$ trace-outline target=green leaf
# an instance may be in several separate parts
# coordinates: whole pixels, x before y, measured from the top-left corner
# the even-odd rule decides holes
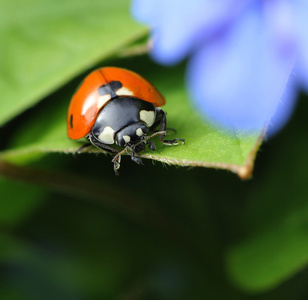
[[[0,126],[36,103],[49,93],[53,91],[83,70],[90,67],[103,58],[114,54],[116,50],[146,34],[146,29],[133,21],[129,14],[130,1],[121,0],[105,1],[98,0],[84,1],[64,0],[66,1],[52,0],[41,1],[37,0],[18,0],[14,1],[2,0],[0,4],[0,38],[1,42],[0,53],[0,88],[1,92],[0,107]]]
[[[294,220],[288,220],[294,224],[280,224],[271,229],[267,232],[258,235],[254,235],[250,238],[232,249],[228,256],[228,265],[230,270],[230,274],[235,282],[244,289],[254,291],[262,291],[267,290],[279,284],[289,278],[307,265],[308,257],[308,230],[307,226],[308,212],[308,206],[305,211],[298,215],[294,216]],[[300,219],[296,220],[297,217]]]
[[[243,178],[248,178],[251,173],[256,152],[262,140],[262,136],[260,132],[250,135],[240,132],[228,132],[214,127],[208,122],[202,119],[192,107],[186,94],[183,81],[184,67],[165,68],[155,65],[147,59],[140,57],[138,59],[122,61],[118,60],[113,63],[132,69],[152,81],[165,96],[168,104],[163,108],[167,111],[168,126],[177,130],[176,134],[170,132],[170,138],[178,137],[186,140],[186,144],[171,147],[159,144],[158,139],[154,139],[158,150],[154,153],[149,150],[140,156],[171,164],[186,166],[198,166],[228,169],[236,173]],[[19,129],[11,148],[2,153],[2,158],[12,162],[25,162],[34,157],[50,152],[74,153],[82,144],[68,139],[66,135],[66,113],[70,98],[78,82],[73,83],[46,100],[46,104],[39,112],[31,115],[29,122],[24,122],[23,127]],[[89,152],[101,152],[92,147]]]
[[[42,3],[37,0],[17,1],[13,2],[5,1],[0,3],[0,37],[4,46],[0,49],[1,61],[0,89],[3,99],[0,103],[0,126],[33,105],[86,68],[90,68],[101,59],[101,65],[111,64],[106,57],[131,55],[136,49],[131,48],[123,51],[125,46],[145,36],[146,29],[133,21],[129,13],[129,2],[125,0],[80,2],[69,0],[63,2],[47,0]],[[177,129],[177,136],[186,140],[186,144],[175,147],[157,145],[157,152],[146,151],[142,157],[161,161],[165,163],[186,166],[200,166],[227,169],[233,171],[243,178],[247,178],[251,175],[255,156],[263,137],[261,132],[250,134],[237,131],[229,132],[216,128],[196,113],[186,95],[183,81],[184,69],[180,67],[168,69],[156,66],[144,58],[134,59],[115,60],[113,63],[139,72],[151,81],[163,92],[167,99],[168,126]],[[11,147],[3,153],[2,158],[12,162],[26,163],[39,158],[46,153],[55,152],[74,153],[81,143],[69,141],[66,136],[65,120],[68,103],[78,84],[75,80],[73,84],[67,86],[46,100],[41,112],[31,112],[30,122],[25,121],[15,132],[9,132],[12,139]],[[90,148],[89,152],[98,152]],[[136,47],[140,49],[140,44]]]

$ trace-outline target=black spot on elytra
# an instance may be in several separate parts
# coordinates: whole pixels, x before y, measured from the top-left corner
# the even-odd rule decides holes
[[[70,118],[70,127],[73,128],[73,116],[71,113]]]
[[[103,85],[98,88],[98,92],[100,96],[102,96],[110,94],[111,98],[113,98],[117,97],[116,92],[116,91],[122,87],[122,83],[119,81],[113,81],[108,84],[104,85]]]

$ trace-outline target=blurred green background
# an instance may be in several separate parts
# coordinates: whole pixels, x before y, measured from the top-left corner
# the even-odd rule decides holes
[[[143,70],[148,69],[148,74],[154,78],[165,72],[184,78],[184,66],[165,69],[154,65],[145,55],[119,57],[135,47],[144,46],[147,30],[130,19],[128,1],[92,1],[88,2],[60,1],[15,0],[0,2],[1,25],[0,72],[1,104],[0,205],[0,299],[250,299],[307,299],[308,295],[308,208],[307,161],[308,145],[306,120],[307,96],[301,94],[295,113],[286,128],[275,137],[263,144],[257,156],[253,179],[244,182],[231,172],[211,169],[175,167],[144,159],[144,166],[138,166],[127,157],[122,157],[121,176],[114,177],[110,156],[85,153],[75,157],[62,149],[76,149],[80,144],[59,137],[58,132],[65,127],[66,110],[72,93],[83,76],[99,65],[113,64]],[[172,123],[181,132],[182,121],[176,118],[177,111],[176,102],[167,105]],[[183,84],[179,82],[171,88],[182,97]],[[187,131],[199,130],[192,127]]]

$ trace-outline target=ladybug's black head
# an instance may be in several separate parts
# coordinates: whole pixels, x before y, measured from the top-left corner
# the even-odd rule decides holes
[[[142,142],[149,131],[148,127],[144,122],[140,121],[127,126],[119,131],[115,134],[115,141],[118,146],[123,147],[128,146],[135,149],[136,153],[141,151],[145,148],[145,144],[139,142]]]

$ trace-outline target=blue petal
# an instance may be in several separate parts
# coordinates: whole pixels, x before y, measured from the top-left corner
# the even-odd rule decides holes
[[[188,1],[168,0],[133,0],[132,13],[139,21],[144,22],[152,27],[152,36],[154,40],[154,44],[152,52],[152,57],[158,62],[169,65],[177,62],[181,60],[193,49],[200,43],[200,40],[205,40],[227,23],[246,5],[247,0],[222,0],[218,1],[208,0],[192,0]]]
[[[284,92],[294,64],[293,46],[287,45],[287,52],[284,47],[285,43],[279,39],[284,35],[277,34],[277,28],[273,28],[271,23],[272,15],[267,14],[260,2],[254,2],[233,25],[226,29],[214,42],[206,45],[195,54],[190,63],[188,73],[188,85],[193,99],[204,114],[220,124],[232,128],[241,128],[247,130],[259,130],[270,120],[278,106],[280,111],[276,114],[275,120],[278,126],[282,125],[288,115],[287,109],[293,106],[294,100],[294,93]],[[279,105],[283,94],[287,95],[286,100],[291,102],[286,105]]]
[[[149,25],[153,27],[153,26],[157,26],[157,24],[160,19],[158,16],[160,16],[161,10],[161,5],[163,4],[163,0],[152,1],[154,0],[133,0],[132,3],[132,14],[135,18],[141,22],[147,23]]]
[[[287,122],[290,118],[294,110],[298,93],[298,87],[295,77],[291,76],[289,80],[282,96],[278,104],[278,106],[276,110],[269,123],[269,124],[267,132],[267,136],[272,136],[282,129],[282,127],[286,125]]]
[[[307,33],[308,27],[308,0],[293,0],[294,15],[294,19],[296,31],[296,35],[299,48],[299,62],[297,67],[297,74],[302,78],[300,78],[302,82],[303,86],[308,93],[308,31]]]

